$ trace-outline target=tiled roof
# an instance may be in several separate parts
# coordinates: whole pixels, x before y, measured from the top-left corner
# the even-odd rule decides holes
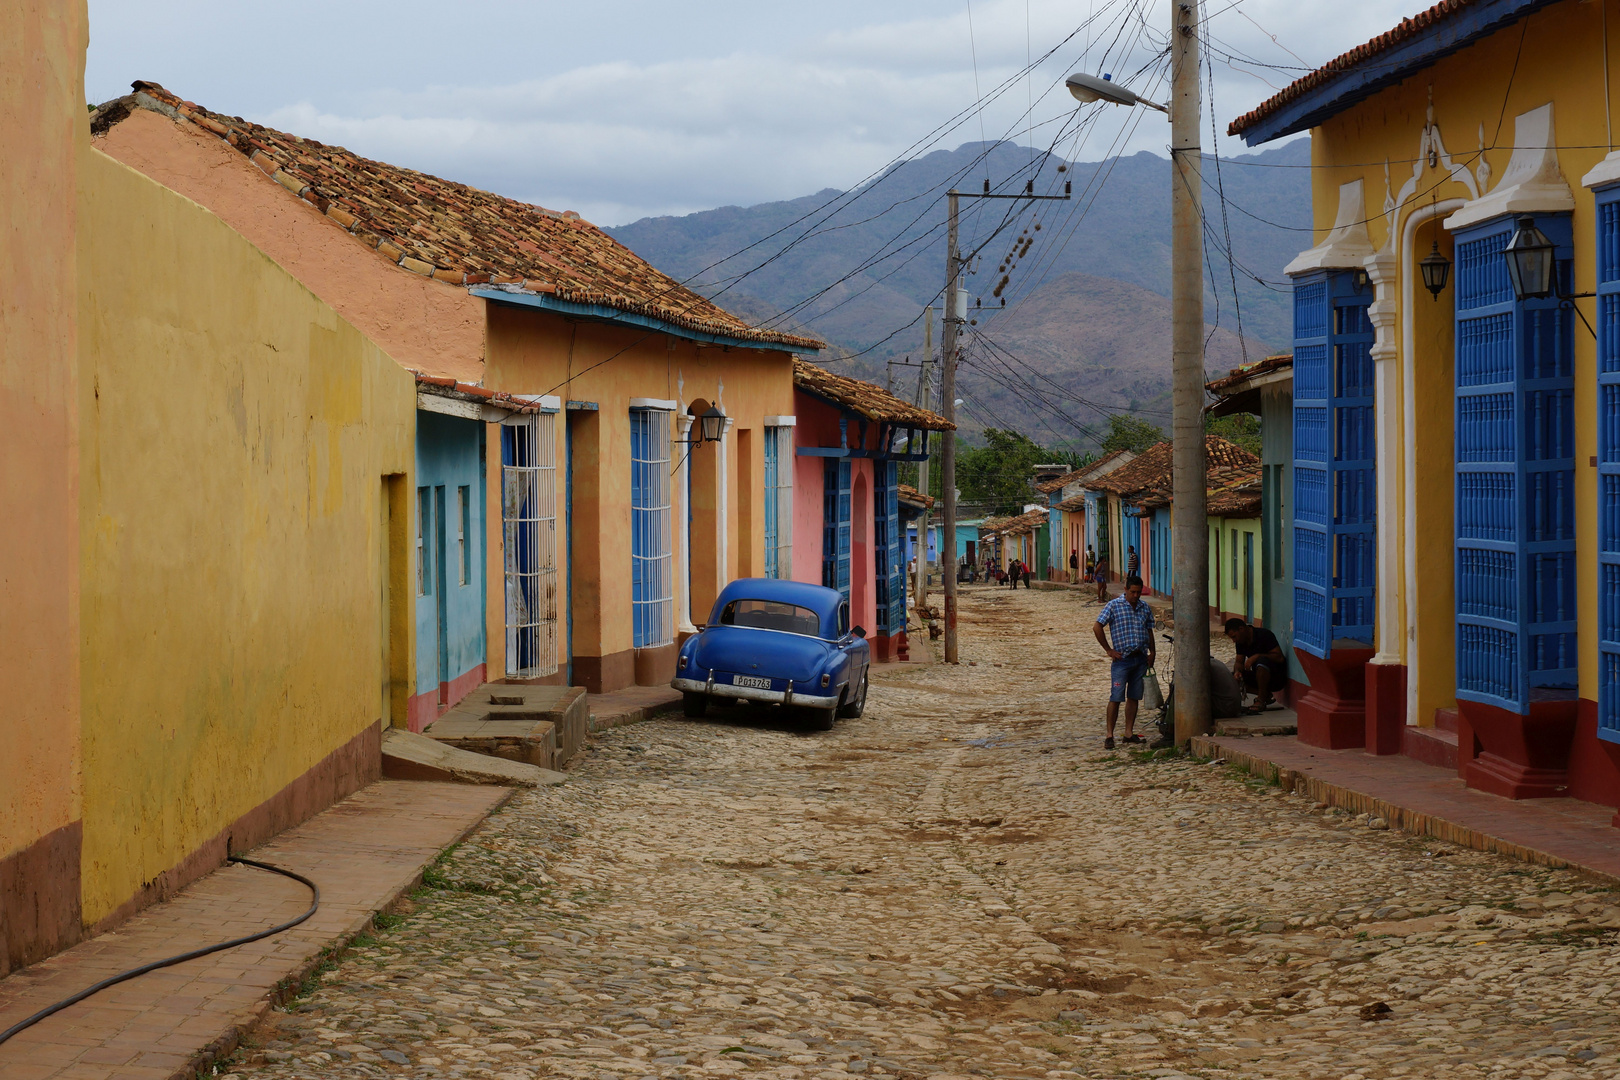
[[[1035,490],[1041,493],[1049,494],[1096,472],[1128,451],[1116,449],[1099,459],[1052,480],[1035,484]]]
[[[484,387],[459,381],[448,377],[433,376],[412,370],[419,392],[454,398],[459,400],[484,402],[517,414],[529,414],[541,412],[541,407],[538,403],[503,392],[492,391]]]
[[[1404,19],[1397,26],[1346,52],[1290,84],[1254,109],[1230,122],[1227,134],[1236,136],[1259,123],[1291,102],[1329,83],[1348,71],[1478,4],[1484,0],[1443,0],[1413,17]]]
[[[897,426],[938,431],[953,430],[955,425],[936,414],[903,401],[877,385],[835,373],[827,368],[795,357],[794,364],[794,382],[796,387],[873,421],[887,422]]]
[[[92,118],[92,131],[105,131],[138,107],[185,119],[230,144],[294,197],[301,198],[382,257],[410,271],[456,285],[495,285],[651,318],[692,332],[813,350],[824,347],[818,340],[753,327],[652,267],[605,232],[570,211],[560,213],[422,173],[360,157],[346,150],[213,112],[182,99],[155,83],[136,81],[133,95],[103,105]]]
[[[1272,356],[1241,367],[1230,369],[1228,375],[1206,384],[1206,390],[1215,394],[1223,394],[1239,387],[1253,378],[1292,366],[1293,358],[1292,353]]]
[[[1056,505],[1056,509],[1066,512],[1071,512],[1083,510],[1085,506],[1085,496],[1083,493],[1063,501]]]
[[[1087,489],[1106,492],[1124,497],[1160,489],[1168,492],[1172,481],[1172,443],[1163,441],[1149,448],[1129,463],[1110,473],[1086,483]],[[1206,450],[1207,468],[1212,475],[1221,469],[1258,467],[1260,458],[1219,436],[1206,434]]]
[[[897,493],[900,500],[925,509],[932,509],[936,501],[934,497],[922,494],[914,487],[904,484],[897,484]]]
[[[1006,520],[988,532],[981,528],[981,537],[987,535],[999,535],[1004,536],[1034,531],[1047,522],[1049,510],[1038,508]]]

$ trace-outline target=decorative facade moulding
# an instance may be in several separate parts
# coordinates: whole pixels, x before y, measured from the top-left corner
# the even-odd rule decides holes
[[[1334,226],[1323,242],[1297,256],[1285,269],[1285,274],[1292,276],[1328,269],[1359,269],[1374,250],[1368,231],[1362,180],[1358,178],[1341,185],[1339,193],[1339,203]]]
[[[1455,231],[1508,214],[1573,212],[1575,203],[1572,191],[1562,175],[1558,164],[1552,101],[1519,115],[1515,119],[1514,150],[1500,183],[1493,191],[1467,203],[1443,222],[1446,229]]]
[[[1596,189],[1620,182],[1620,151],[1614,151],[1609,154],[1581,178],[1582,186],[1590,189]]]

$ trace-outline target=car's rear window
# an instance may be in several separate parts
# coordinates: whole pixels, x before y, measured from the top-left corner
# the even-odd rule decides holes
[[[760,600],[736,600],[726,605],[721,614],[720,624],[775,630],[811,636],[819,636],[819,617],[809,609],[788,603]]]

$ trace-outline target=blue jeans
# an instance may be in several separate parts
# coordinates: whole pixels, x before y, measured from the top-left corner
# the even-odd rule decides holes
[[[1125,655],[1120,659],[1111,662],[1111,691],[1109,701],[1115,703],[1122,702],[1128,699],[1139,701],[1143,695],[1143,676],[1149,665],[1149,658],[1146,652],[1139,651]]]

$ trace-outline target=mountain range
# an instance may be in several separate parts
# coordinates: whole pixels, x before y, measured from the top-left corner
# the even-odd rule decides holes
[[[643,220],[607,230],[637,254],[749,320],[814,334],[830,344],[822,358],[857,376],[884,383],[892,362],[915,365],[925,353],[925,305],[941,302],[945,257],[946,190],[1054,194],[1068,201],[962,198],[959,219],[969,317],[959,387],[965,432],[1008,425],[1042,442],[1089,449],[1108,412],[1129,409],[1160,425],[1168,422],[1171,163],[1148,152],[1096,162],[1069,162],[1006,143],[972,143],[900,163],[851,191],[824,190],[798,199]],[[1281,269],[1311,241],[1309,147],[1303,139],[1262,153],[1204,162],[1207,368],[1213,372],[1288,347],[1292,302]],[[896,367],[895,386],[912,397],[919,369]]]

